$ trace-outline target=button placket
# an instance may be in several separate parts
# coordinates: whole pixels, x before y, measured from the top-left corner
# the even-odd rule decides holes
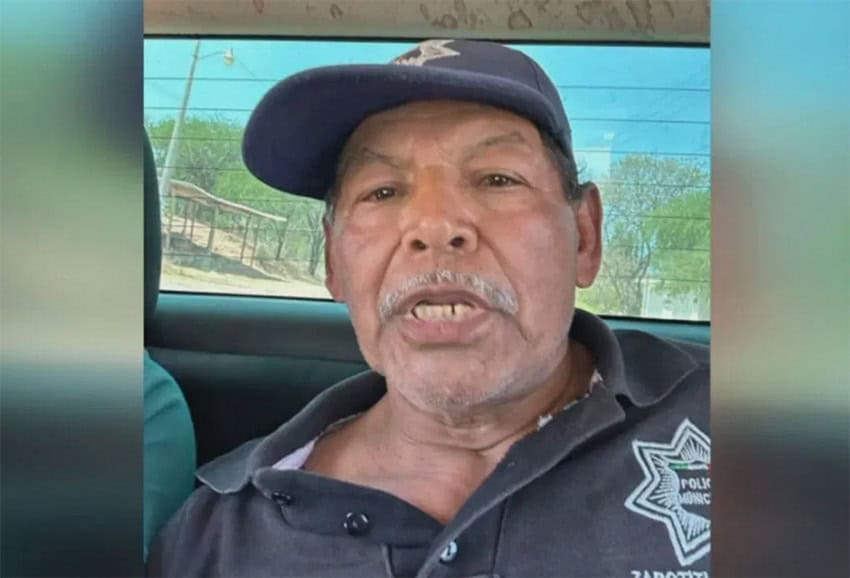
[[[441,553],[439,558],[440,562],[444,564],[448,564],[455,560],[457,556],[459,549],[457,544],[455,540],[452,540]]]
[[[290,494],[284,492],[276,491],[271,493],[271,497],[278,505],[283,506],[291,506],[294,502],[294,497]]]
[[[360,536],[365,534],[369,531],[371,524],[368,516],[361,512],[350,512],[346,514],[343,524],[343,526],[348,533],[353,536]]]

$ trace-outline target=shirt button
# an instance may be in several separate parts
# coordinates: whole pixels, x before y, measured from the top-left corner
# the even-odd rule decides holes
[[[456,558],[458,552],[458,548],[457,544],[453,539],[446,547],[441,554],[439,558],[441,562],[445,564],[450,563]]]
[[[353,536],[359,536],[368,532],[370,525],[370,519],[363,513],[355,513],[351,512],[346,515],[343,525],[346,531]]]
[[[291,505],[294,501],[293,496],[282,492],[275,491],[271,495],[272,499],[280,505],[283,506],[287,506]]]

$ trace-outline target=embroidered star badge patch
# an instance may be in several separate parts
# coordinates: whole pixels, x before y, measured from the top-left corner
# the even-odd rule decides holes
[[[430,40],[420,43],[416,48],[394,60],[394,64],[421,66],[427,62],[436,59],[450,57],[459,55],[460,53],[446,46],[454,40],[448,39],[446,40]]]
[[[663,523],[667,530],[678,561],[683,567],[692,564],[710,551],[710,523],[709,512],[711,499],[710,476],[711,443],[709,437],[701,431],[690,420],[685,419],[678,428],[669,444],[634,440],[633,450],[645,478],[625,501],[625,506],[633,512]]]

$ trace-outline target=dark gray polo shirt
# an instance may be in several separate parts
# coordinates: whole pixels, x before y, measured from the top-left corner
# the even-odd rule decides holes
[[[320,435],[330,424],[370,408],[385,392],[383,378],[371,372],[355,376],[327,390],[272,435],[248,443],[201,468],[196,476],[203,482],[154,542],[148,572],[155,576],[285,576],[289,577],[458,576],[538,577],[551,576],[654,578],[699,578],[708,577],[710,511],[709,366],[707,348],[666,341],[639,331],[611,332],[601,319],[577,310],[570,335],[593,351],[603,382],[588,395],[515,444],[451,522],[444,526],[412,505],[382,491],[334,480],[304,471],[273,469],[275,463]]]

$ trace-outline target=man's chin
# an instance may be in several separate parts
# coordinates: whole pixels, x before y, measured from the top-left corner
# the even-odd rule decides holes
[[[464,415],[480,407],[498,404],[507,397],[509,380],[483,372],[476,372],[466,368],[456,372],[449,370],[423,370],[409,366],[398,371],[398,378],[394,379],[395,372],[390,372],[387,376],[388,387],[395,388],[409,401],[415,406],[424,411],[453,415]]]

